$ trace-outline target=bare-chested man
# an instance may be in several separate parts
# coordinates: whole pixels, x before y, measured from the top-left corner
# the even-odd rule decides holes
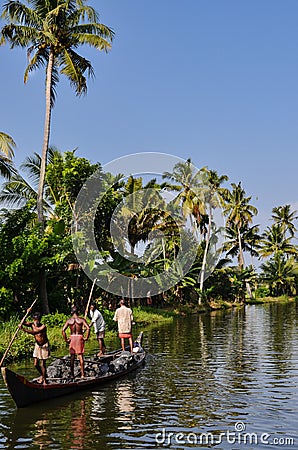
[[[25,332],[34,336],[35,340],[35,345],[33,354],[34,360],[34,364],[41,376],[39,382],[46,384],[47,380],[46,365],[46,359],[48,359],[50,355],[50,348],[48,339],[47,335],[46,326],[40,322],[41,318],[41,313],[37,312],[32,315],[33,322],[27,322],[22,325],[20,325],[20,329]],[[22,326],[30,327],[31,330],[25,328]],[[41,366],[39,365],[41,360]]]
[[[71,373],[71,377],[74,378],[74,367],[75,355],[78,355],[79,360],[80,364],[81,374],[81,378],[84,378],[84,360],[83,356],[84,350],[84,343],[88,340],[90,333],[90,328],[85,319],[78,316],[78,310],[76,306],[73,306],[71,310],[72,316],[71,318],[67,320],[62,329],[62,334],[65,342],[69,344],[70,357]],[[71,333],[67,339],[66,331],[69,326]],[[83,336],[84,328],[86,329],[86,337]]]

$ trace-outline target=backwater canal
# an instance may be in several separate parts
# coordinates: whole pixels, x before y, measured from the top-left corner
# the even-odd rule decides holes
[[[260,305],[203,315],[175,319],[174,323],[147,329],[144,334],[144,346],[148,352],[146,364],[144,368],[133,374],[93,391],[84,392],[17,410],[2,380],[0,382],[0,449],[99,449],[177,449],[196,448],[237,449],[285,448],[298,449],[298,358],[297,305],[292,303]],[[24,375],[27,369],[23,364],[12,368]],[[117,339],[114,346],[120,346]]]

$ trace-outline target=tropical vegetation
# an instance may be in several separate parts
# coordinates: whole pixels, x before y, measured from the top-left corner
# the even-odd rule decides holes
[[[42,152],[28,155],[18,170],[13,163],[15,144],[13,138],[4,132],[0,132],[0,174],[2,183],[0,193],[1,210],[0,215],[0,316],[5,322],[15,313],[22,314],[37,296],[41,310],[45,313],[68,313],[70,304],[76,302],[84,309],[93,284],[79,263],[73,248],[72,231],[78,231],[81,218],[75,208],[76,199],[86,180],[96,172],[98,182],[103,186],[109,186],[96,211],[94,222],[94,236],[100,252],[100,262],[90,253],[88,263],[93,268],[102,261],[108,261],[112,270],[104,275],[112,285],[114,274],[121,273],[129,280],[138,277],[155,277],[158,290],[150,299],[150,306],[172,308],[178,306],[192,311],[217,307],[222,303],[231,305],[241,304],[266,295],[277,297],[281,295],[296,296],[298,287],[297,211],[289,204],[272,207],[272,224],[262,231],[257,221],[258,210],[252,203],[252,196],[247,194],[241,182],[229,184],[228,176],[206,166],[196,170],[190,159],[178,163],[157,180],[102,172],[100,162],[93,163],[85,158],[76,156],[76,150],[63,152],[50,146],[51,116],[60,75],[66,75],[77,96],[87,93],[87,78],[94,75],[92,63],[76,51],[84,44],[106,53],[111,47],[114,35],[113,30],[100,22],[97,12],[83,0],[29,0],[25,2],[9,1],[3,5],[2,19],[6,22],[0,33],[1,44],[27,49],[28,61],[24,76],[26,83],[31,72],[41,68],[45,69],[45,120]],[[114,309],[119,299],[110,291],[96,285],[93,294],[107,311]],[[178,259],[184,237],[195,258],[185,274],[181,267],[186,262]],[[160,273],[170,271],[173,266],[175,282],[164,292]],[[136,298],[131,290],[130,295],[133,306],[148,305],[148,297]],[[114,212],[120,210],[122,219],[115,221]],[[111,236],[111,222],[115,233]],[[76,238],[83,238],[78,232]],[[127,251],[131,257],[125,258]]]

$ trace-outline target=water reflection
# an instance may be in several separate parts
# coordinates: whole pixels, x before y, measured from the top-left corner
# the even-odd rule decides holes
[[[38,448],[42,450],[44,449],[52,443],[52,441],[49,435],[48,431],[50,422],[48,421],[50,420],[38,420],[35,422],[35,426],[36,430],[32,441]]]
[[[65,435],[68,437],[68,441],[70,444],[70,449],[75,449],[79,450],[85,448],[84,444],[86,432],[86,400],[80,400],[79,402],[73,403],[71,408],[70,427],[70,432]]]
[[[116,391],[116,399],[120,414],[125,414],[133,412],[135,408],[134,406],[133,399],[132,383],[127,383],[124,385],[120,385]],[[130,418],[133,415],[129,414],[128,414]]]

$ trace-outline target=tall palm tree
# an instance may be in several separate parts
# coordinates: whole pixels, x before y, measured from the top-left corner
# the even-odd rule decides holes
[[[251,197],[246,197],[245,191],[242,187],[240,181],[237,186],[235,183],[231,183],[232,191],[227,191],[225,195],[225,201],[224,212],[227,216],[227,227],[236,228],[239,248],[239,268],[241,271],[244,267],[244,260],[241,235],[241,230],[246,229],[246,226],[252,222],[253,216],[257,214],[258,211],[257,208],[250,204]]]
[[[51,120],[51,112],[55,101],[56,89],[60,74],[64,74],[69,80],[77,95],[87,94],[87,82],[86,75],[90,77],[94,76],[94,70],[89,60],[77,53],[77,48],[86,44],[98,50],[109,51],[114,33],[110,28],[100,23],[97,12],[90,6],[86,5],[86,0],[28,0],[27,4],[11,0],[4,4],[2,18],[7,22],[1,30],[0,39],[0,44],[9,43],[11,48],[18,47],[27,48],[28,63],[24,76],[24,82],[26,83],[31,72],[41,67],[46,67],[45,98],[45,115],[43,144],[41,158],[41,167],[37,195],[37,216],[43,232],[44,222],[43,206],[46,165],[49,143]],[[40,276],[40,295],[43,311],[49,313],[46,284],[46,276],[45,271],[41,269]]]
[[[227,190],[221,187],[222,183],[223,183],[229,179],[226,175],[219,176],[217,172],[213,170],[208,170],[207,168],[203,168],[201,171],[204,175],[204,183],[205,187],[204,192],[205,202],[207,211],[208,223],[206,231],[205,245],[203,258],[202,267],[200,275],[200,291],[203,291],[204,280],[205,276],[207,260],[207,256],[210,244],[211,234],[213,222],[213,209],[214,209],[223,205],[223,195],[227,194]]]
[[[272,210],[272,218],[277,225],[280,225],[285,237],[287,231],[291,235],[289,236],[294,237],[295,233],[297,230],[294,225],[293,221],[298,219],[297,210],[291,211],[291,205],[287,204],[287,205],[275,207]]]
[[[160,194],[161,186],[157,184],[155,179],[150,180],[144,187],[142,178],[136,178],[130,176],[124,186],[123,193],[124,198],[120,216],[121,220],[117,219],[113,219],[114,233],[114,239],[120,238],[117,244],[119,247],[124,244],[123,235],[127,238],[130,244],[130,251],[131,255],[135,255],[135,247],[140,242],[147,243],[150,232],[153,232],[157,227],[162,216],[163,207],[165,203]]]
[[[246,225],[240,230],[241,238],[241,247],[243,252],[247,252],[253,257],[259,257],[259,249],[261,248],[260,244],[261,236],[257,233],[259,233],[259,225],[250,226]],[[227,256],[235,257],[238,256],[238,262],[239,260],[239,254],[240,252],[238,234],[238,229],[234,226],[235,227],[226,227],[226,234],[227,240],[224,245],[224,248],[227,253]]]
[[[9,179],[13,173],[17,173],[12,163],[12,159],[14,155],[14,151],[16,144],[12,137],[4,132],[0,132],[0,175],[4,177]]]
[[[46,67],[46,75],[45,92],[46,102],[44,132],[39,183],[37,199],[38,222],[44,224],[43,205],[43,196],[47,155],[49,144],[51,117],[51,113],[55,100],[56,88],[60,74],[64,74],[69,80],[77,95],[86,94],[87,90],[86,76],[95,76],[91,62],[76,52],[77,48],[86,44],[98,50],[106,51],[110,48],[114,32],[108,27],[99,22],[99,18],[97,12],[83,0],[28,0],[27,4],[17,1],[9,1],[4,4],[2,16],[6,23],[1,31],[1,44],[9,43],[11,48],[18,47],[27,48],[28,63],[24,76],[24,82],[27,82],[29,74],[40,67]]]
[[[175,184],[164,185],[169,190],[179,192],[174,202],[181,205],[183,217],[190,218],[192,224],[197,228],[199,227],[201,216],[205,214],[205,210],[203,201],[200,195],[202,192],[202,175],[201,170],[197,171],[194,170],[195,168],[191,162],[190,158],[184,162],[175,164],[172,172],[163,172],[163,178],[168,179],[177,183]],[[195,218],[195,224],[193,224],[193,218]]]

